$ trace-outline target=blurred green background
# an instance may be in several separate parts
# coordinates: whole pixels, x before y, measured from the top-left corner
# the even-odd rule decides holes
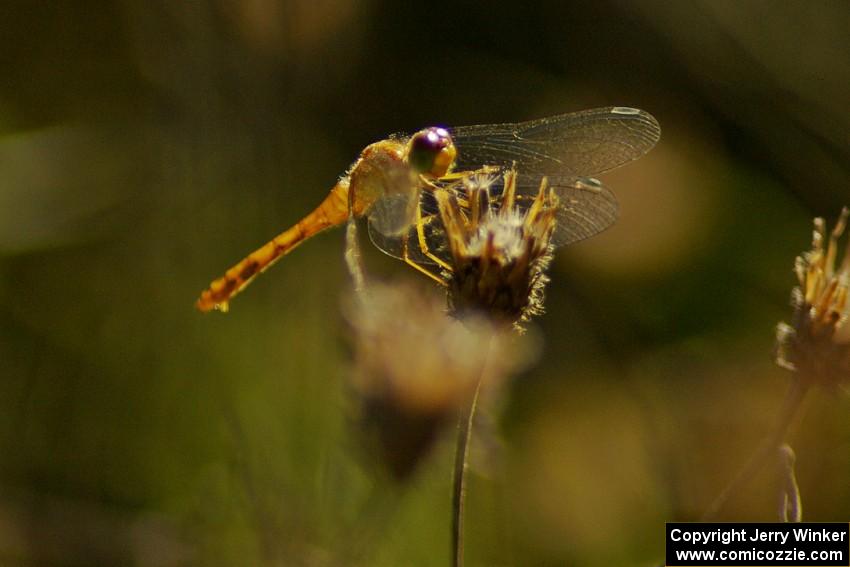
[[[449,3],[311,0],[31,0],[0,3],[0,565],[425,566],[448,564],[451,438],[443,439],[409,484],[395,487],[360,449],[346,379],[350,369],[339,305],[348,288],[341,230],[318,236],[259,279],[226,316],[194,312],[192,302],[210,279],[313,207],[369,141],[427,125],[515,121],[598,106],[636,106],[655,114],[662,126],[662,141],[646,158],[604,177],[621,199],[621,222],[602,235],[559,252],[552,268],[546,315],[534,323],[543,344],[540,361],[516,381],[485,443],[477,442],[470,483],[467,541],[468,565],[653,565],[663,558],[664,521],[696,520],[771,427],[789,378],[772,363],[774,324],[787,317],[794,256],[809,246],[811,217],[824,214],[831,222],[850,197],[850,12],[847,2],[678,2],[648,1]],[[815,393],[793,439],[806,520],[847,521],[850,514],[850,424],[847,398]],[[723,514],[725,520],[774,520],[776,499],[768,469]],[[410,272],[403,265],[368,249],[369,269],[386,275]]]

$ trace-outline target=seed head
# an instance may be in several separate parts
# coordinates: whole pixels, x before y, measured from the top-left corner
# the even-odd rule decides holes
[[[795,259],[795,271],[800,285],[792,290],[792,302],[793,312],[790,324],[780,323],[777,328],[777,364],[796,372],[801,378],[832,389],[847,386],[850,381],[850,305],[848,301],[848,288],[850,284],[850,241],[839,259],[839,242],[845,231],[850,211],[846,206],[828,238],[825,221],[821,218],[814,219],[814,227],[812,248]]]
[[[465,317],[470,313],[484,313],[496,320],[518,325],[543,312],[544,289],[548,279],[545,273],[552,256],[551,240],[555,227],[559,200],[543,178],[536,198],[521,206],[517,201],[516,191],[517,171],[512,169],[501,175],[488,173],[473,175],[463,180],[469,205],[469,215],[462,214],[456,194],[446,191],[437,191],[436,196],[451,255],[451,272],[449,276],[449,305],[454,314]],[[500,177],[504,185],[499,203],[491,203],[490,189]]]

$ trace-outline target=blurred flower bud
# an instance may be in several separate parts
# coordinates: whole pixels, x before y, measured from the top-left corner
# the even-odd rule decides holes
[[[512,371],[527,358],[517,342],[517,337],[501,333],[488,320],[474,316],[461,322],[447,316],[442,301],[425,290],[405,283],[395,285],[381,284],[372,286],[347,308],[347,316],[352,332],[354,364],[352,386],[361,403],[363,425],[372,435],[382,459],[397,478],[407,477],[430,448],[444,424],[452,422],[460,408],[469,403],[480,383],[481,395],[492,395]]]

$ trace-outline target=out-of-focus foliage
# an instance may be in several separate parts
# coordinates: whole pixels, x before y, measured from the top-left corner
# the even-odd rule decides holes
[[[787,315],[794,257],[809,245],[811,216],[833,218],[850,198],[850,13],[845,2],[627,2],[453,3],[450,9],[402,2],[312,0],[131,0],[72,2],[33,0],[0,5],[0,562],[4,565],[439,565],[448,559],[451,441],[444,439],[406,486],[390,486],[363,457],[354,431],[339,301],[350,290],[343,263],[341,230],[317,237],[258,280],[225,317],[193,312],[195,295],[219,272],[313,207],[369,141],[428,125],[513,121],[614,103],[645,108],[663,125],[662,142],[649,156],[604,178],[621,198],[622,221],[607,233],[558,253],[550,273],[546,314],[535,323],[544,342],[540,362],[514,383],[502,413],[475,443],[467,516],[469,565],[649,564],[663,556],[663,521],[696,519],[771,427],[789,377],[772,363],[773,326]],[[848,399],[814,395],[793,441],[806,520],[846,520],[850,515]],[[774,519],[775,494],[769,468],[726,511],[723,519]],[[408,268],[371,249],[365,259],[378,274],[406,272]]]

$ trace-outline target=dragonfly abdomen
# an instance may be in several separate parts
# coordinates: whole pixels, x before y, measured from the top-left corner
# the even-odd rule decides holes
[[[215,309],[227,311],[229,301],[242,290],[258,275],[309,238],[328,228],[341,224],[348,219],[348,182],[344,180],[336,185],[317,208],[292,226],[227,270],[223,276],[213,281],[196,302],[196,308],[205,312]]]

